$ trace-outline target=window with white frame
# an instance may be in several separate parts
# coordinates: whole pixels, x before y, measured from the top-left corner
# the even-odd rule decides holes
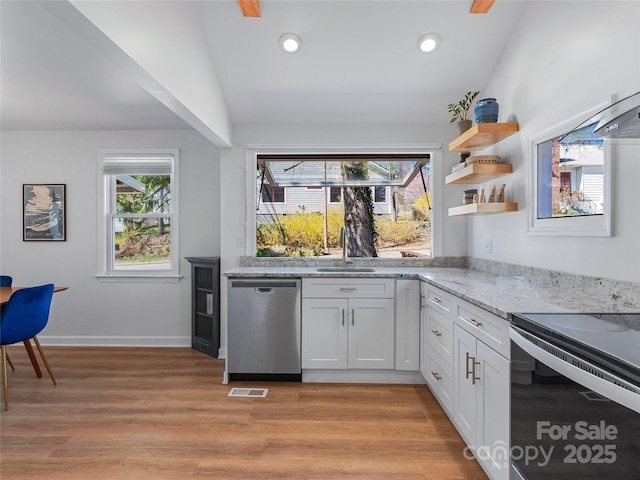
[[[141,150],[103,151],[101,155],[101,168],[103,195],[103,220],[100,233],[103,256],[103,275],[117,277],[178,277],[179,270],[177,200],[178,196],[178,160],[179,154],[177,148],[156,150]]]
[[[528,186],[530,202],[528,202],[528,235],[567,236],[611,236],[611,145],[597,136],[594,132],[595,124],[589,121],[593,114],[601,109],[602,105],[529,137],[531,157]]]

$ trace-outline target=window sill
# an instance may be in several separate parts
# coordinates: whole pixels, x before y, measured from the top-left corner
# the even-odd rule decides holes
[[[160,275],[158,274],[137,274],[111,274],[107,275],[103,274],[99,274],[94,276],[99,282],[106,283],[178,283],[182,277],[181,275],[173,274]]]

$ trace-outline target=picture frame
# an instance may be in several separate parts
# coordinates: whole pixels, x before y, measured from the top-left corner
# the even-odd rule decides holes
[[[66,184],[23,184],[23,241],[66,241]]]

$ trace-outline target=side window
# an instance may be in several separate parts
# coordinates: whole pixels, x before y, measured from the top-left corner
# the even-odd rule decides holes
[[[577,236],[609,236],[611,232],[611,176],[610,145],[594,133],[597,123],[591,123],[580,128],[574,128],[578,118],[590,118],[589,112],[530,137],[532,158],[530,180],[530,201],[528,205],[528,234],[534,235]]]
[[[101,233],[103,272],[104,276],[178,276],[179,270],[177,201],[178,149],[172,150],[105,152],[101,155],[101,166],[103,193],[103,222]]]

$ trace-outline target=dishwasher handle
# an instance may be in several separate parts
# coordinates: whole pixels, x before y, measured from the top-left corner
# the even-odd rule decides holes
[[[299,283],[296,281],[272,281],[248,280],[244,281],[240,280],[234,280],[230,282],[230,288],[251,288],[257,290],[272,290],[275,288],[299,288]]]
[[[268,287],[256,287],[255,290],[256,293],[261,294],[269,294],[273,293],[273,290],[275,289]]]

